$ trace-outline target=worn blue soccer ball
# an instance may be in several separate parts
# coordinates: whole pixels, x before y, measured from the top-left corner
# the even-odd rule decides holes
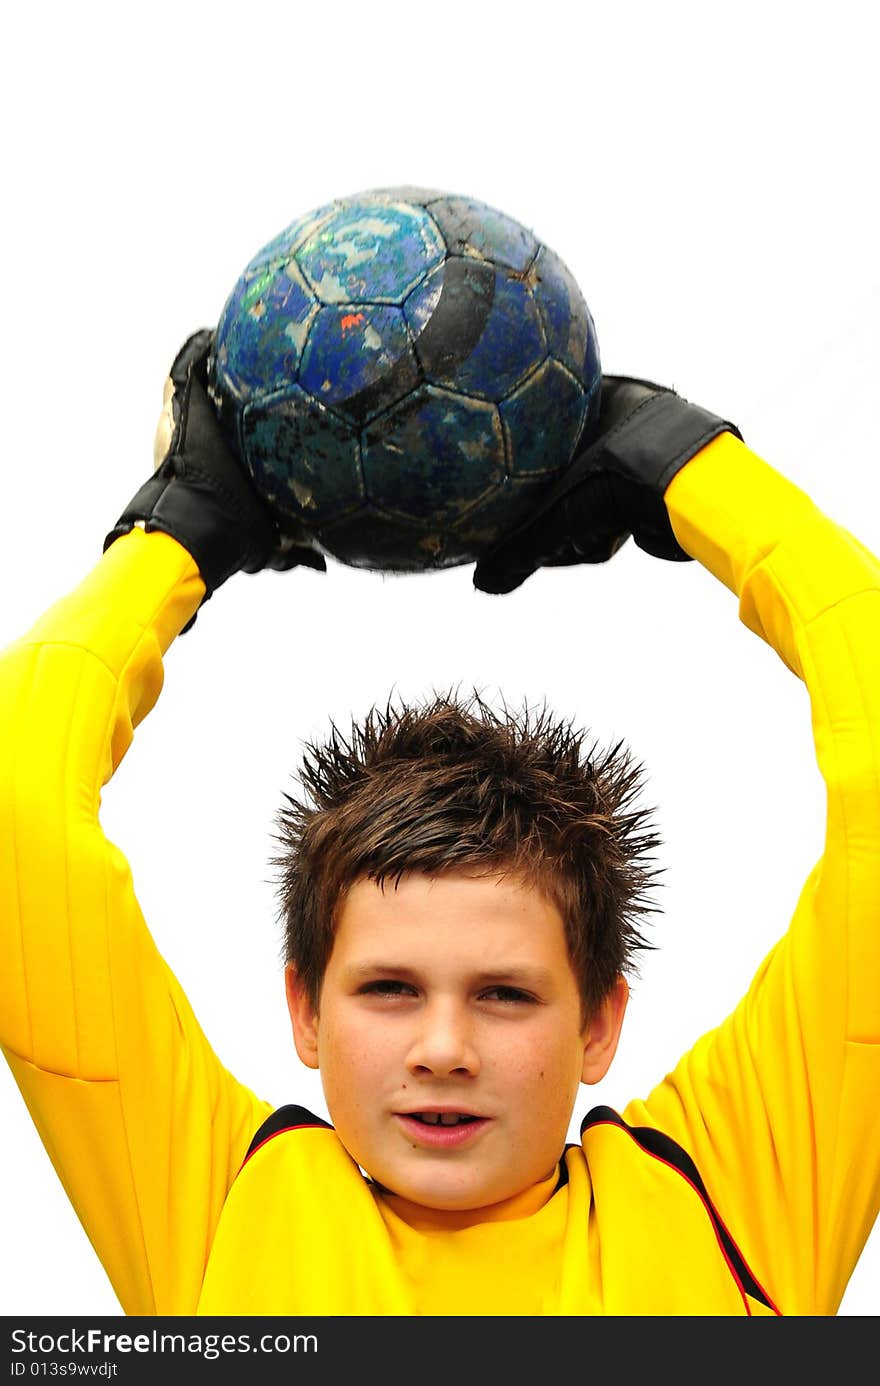
[[[297,219],[249,260],[219,316],[208,382],[222,425],[259,492],[279,514],[305,529],[325,553],[350,566],[390,572],[423,572],[473,562],[505,532],[520,523],[566,466],[599,409],[600,357],[593,319],[578,284],[559,257],[519,222],[479,201],[438,191],[397,187],[344,196]]]

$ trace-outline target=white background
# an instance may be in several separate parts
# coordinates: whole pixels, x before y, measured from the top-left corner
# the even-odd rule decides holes
[[[877,93],[871,6],[640,4],[347,4],[59,5],[34,2],[3,22],[2,449],[0,643],[8,643],[98,559],[104,534],[152,466],[152,437],[167,365],[189,331],[212,323],[249,256],[297,215],[337,195],[397,183],[474,195],[528,225],[570,265],[594,313],[605,369],[657,379],[737,422],[750,445],[871,546],[880,549],[877,417],[878,344]],[[577,1112],[646,1092],[690,1043],[731,1009],[788,919],[804,877],[821,851],[824,807],[803,687],[738,620],[734,597],[696,564],[663,564],[628,546],[610,566],[539,573],[508,599],[475,593],[469,568],[398,579],[346,569],[239,577],[218,592],[166,658],[166,690],[104,798],[103,825],[128,854],[145,914],[224,1062],[264,1097],[324,1108],[313,1076],[299,1065],[289,1036],[268,857],[276,810],[306,741],[395,691],[410,697],[455,684],[549,704],[606,741],[623,736],[645,764],[666,847],[662,907],[612,1071],[598,1089],[583,1089]],[[0,1071],[0,1311],[7,1315],[116,1314],[120,1308],[35,1135],[6,1067]],[[841,1314],[880,1313],[880,1233],[873,1236],[852,1279]]]

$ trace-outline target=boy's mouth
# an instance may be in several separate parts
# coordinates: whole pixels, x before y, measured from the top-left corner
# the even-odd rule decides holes
[[[428,1149],[452,1149],[469,1145],[492,1124],[488,1119],[471,1113],[425,1109],[425,1110],[396,1113],[397,1119],[412,1144]]]
[[[464,1113],[427,1111],[422,1112],[414,1112],[405,1114],[413,1119],[429,1125],[455,1126],[464,1123],[469,1123],[479,1119],[472,1115]]]

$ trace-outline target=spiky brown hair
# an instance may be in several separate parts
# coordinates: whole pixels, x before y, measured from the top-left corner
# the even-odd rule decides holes
[[[564,922],[570,959],[580,988],[584,1018],[588,1019],[620,975],[635,975],[638,951],[652,947],[642,934],[642,920],[656,910],[649,892],[660,871],[651,862],[660,840],[650,824],[651,809],[634,807],[643,785],[643,772],[621,740],[601,753],[585,732],[551,714],[546,707],[493,710],[477,691],[462,700],[454,692],[436,693],[422,703],[374,708],[344,736],[334,723],[327,741],[307,744],[298,777],[304,796],[285,795],[275,840],[279,916],[284,928],[284,960],[296,967],[316,1008],[333,943],[337,910],[348,888],[362,877],[394,886],[407,871],[430,874],[457,871],[513,874],[540,891],[557,906]]]

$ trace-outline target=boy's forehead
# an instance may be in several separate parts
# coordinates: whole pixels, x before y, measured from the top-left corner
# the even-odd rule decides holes
[[[538,889],[510,873],[456,872],[437,874],[407,873],[398,880],[381,883],[362,877],[350,887],[338,911],[334,952],[376,954],[390,961],[395,950],[419,955],[453,951],[471,961],[484,955],[487,962],[500,957],[511,961],[542,958],[545,965],[568,964],[563,922],[557,907]]]

